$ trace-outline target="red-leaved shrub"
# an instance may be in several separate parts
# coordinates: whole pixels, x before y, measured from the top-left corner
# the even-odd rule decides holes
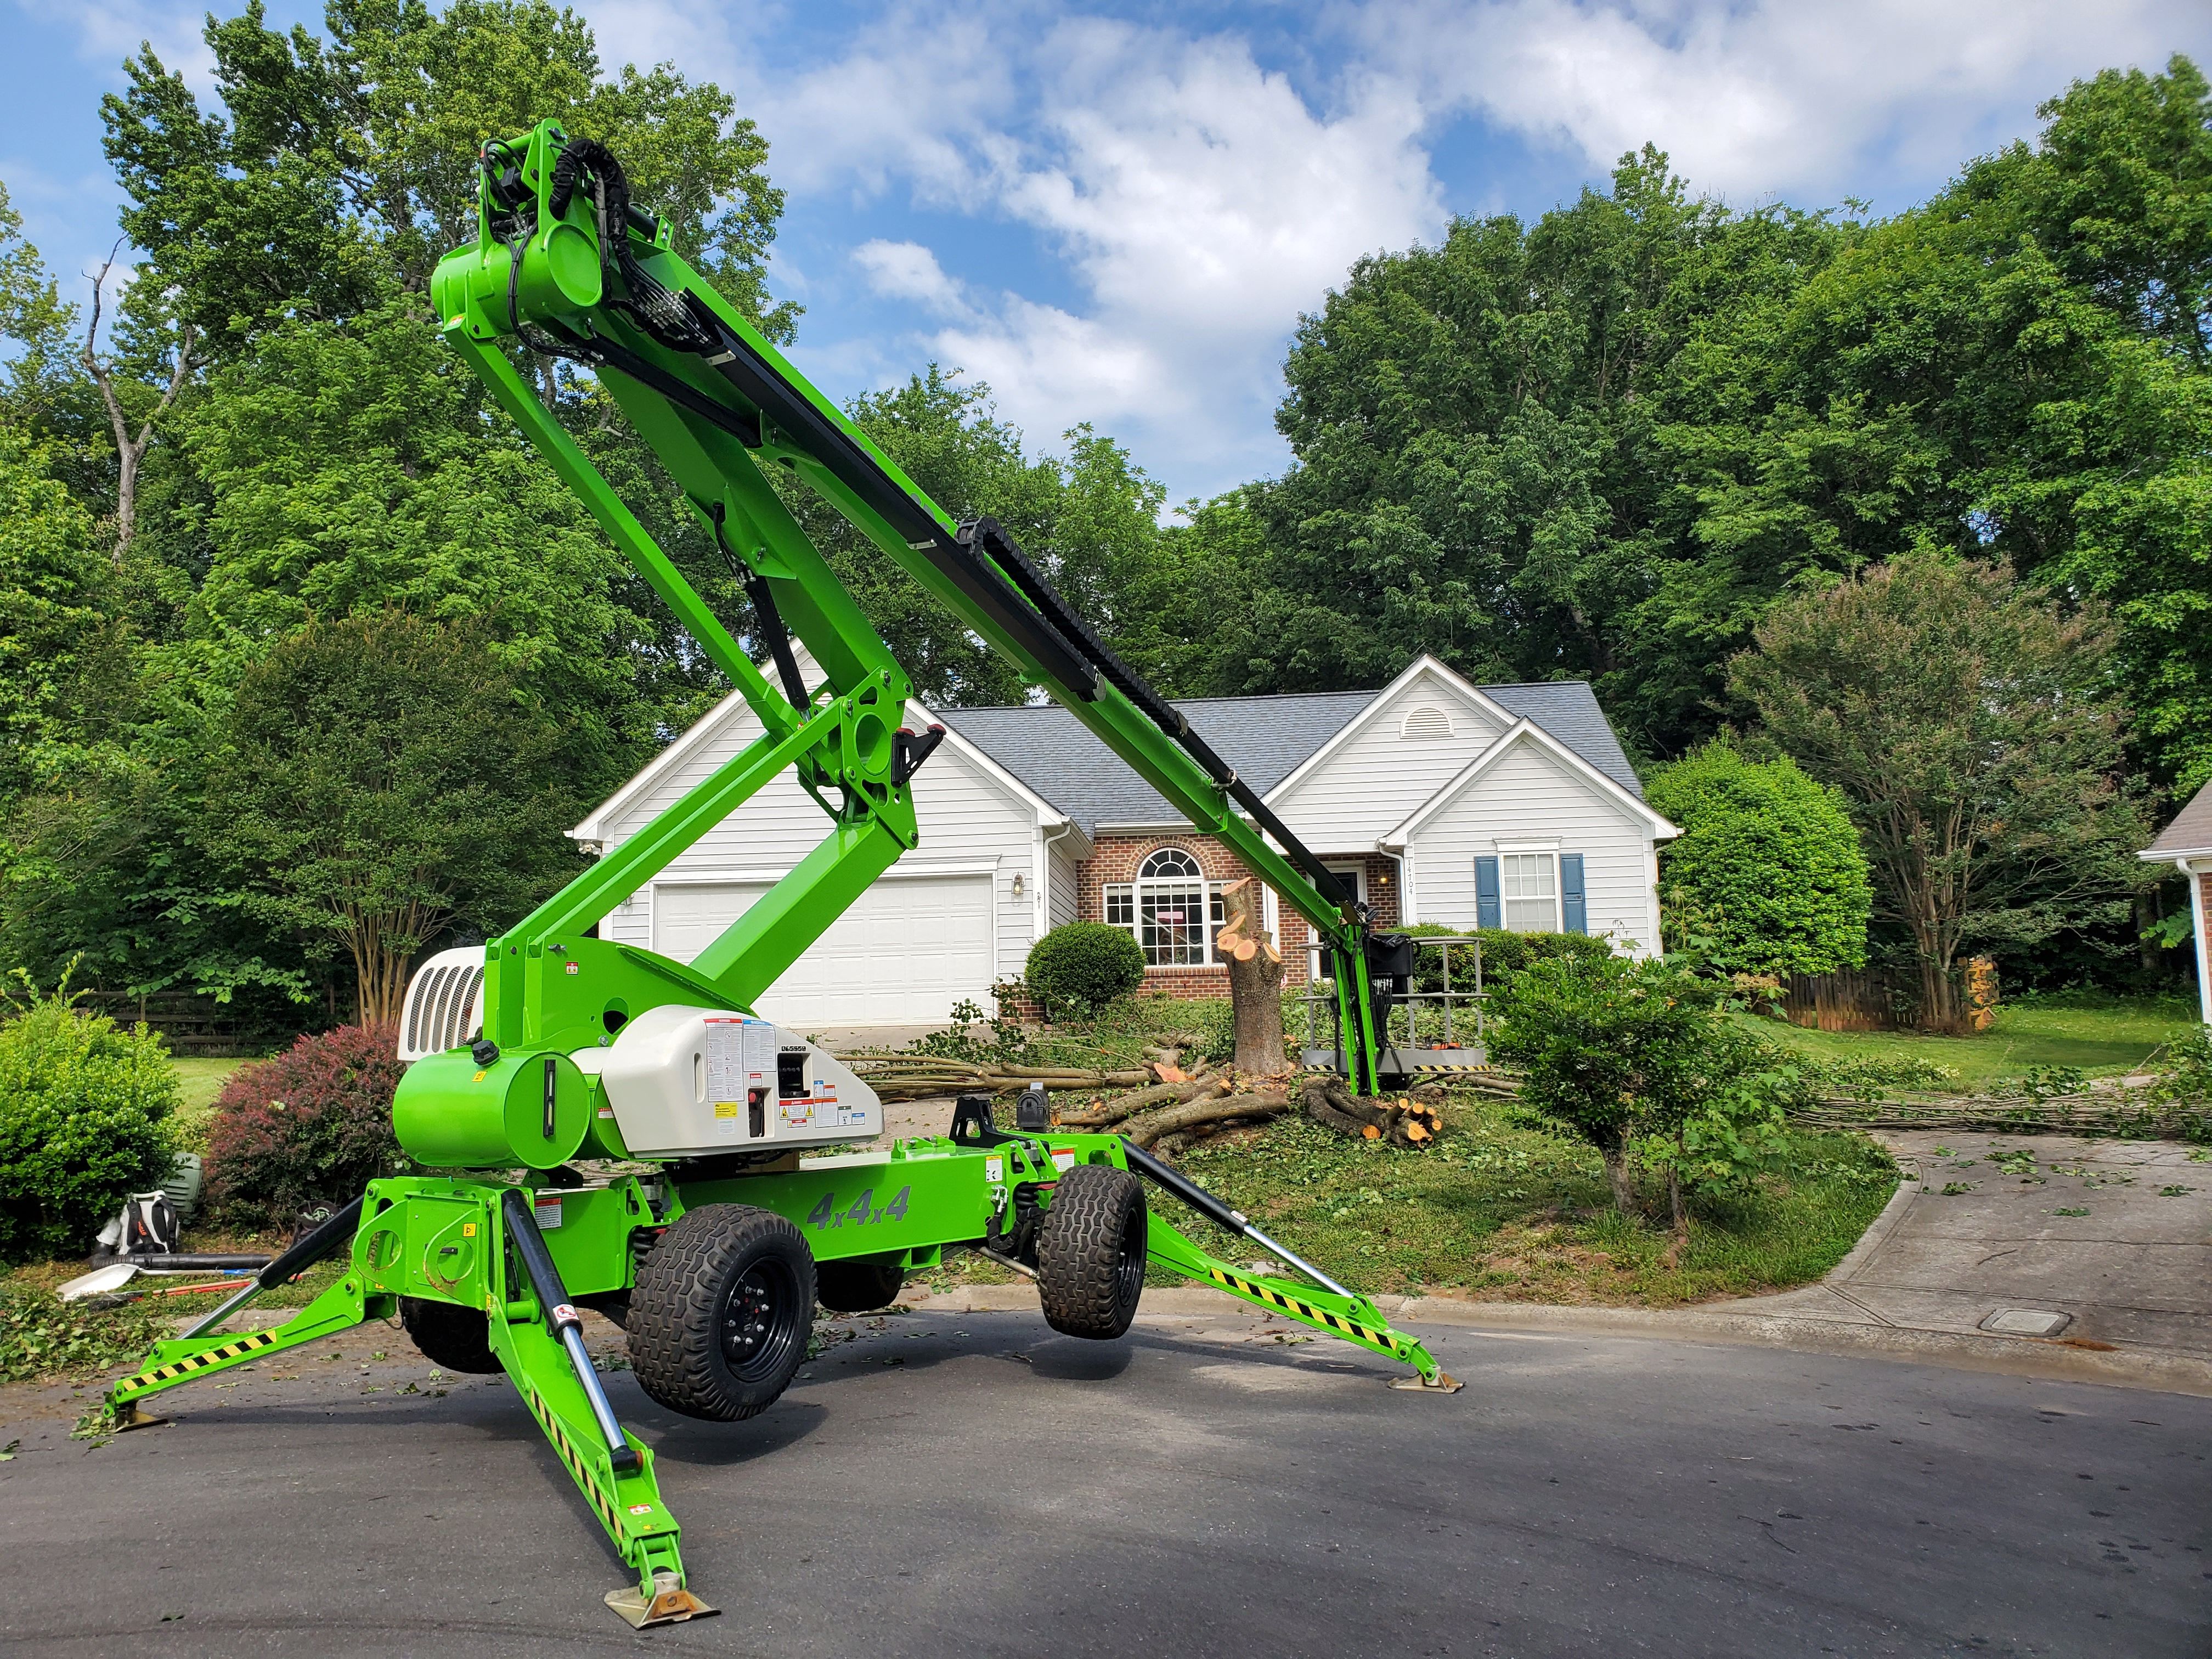
[[[318,1201],[347,1204],[373,1179],[404,1171],[410,1166],[396,1142],[390,1117],[393,1096],[403,1071],[393,1028],[349,1026],[301,1038],[286,1053],[236,1071],[219,1096],[204,1161],[206,1203],[212,1218],[234,1224],[289,1229],[301,1210]]]

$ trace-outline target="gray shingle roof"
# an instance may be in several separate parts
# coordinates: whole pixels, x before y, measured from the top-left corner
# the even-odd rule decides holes
[[[1527,684],[1484,685],[1482,692],[1516,715],[1527,718],[1640,799],[1644,788],[1587,681],[1569,680]]]
[[[1154,789],[1057,703],[1021,707],[948,709],[937,715],[1091,835],[1100,823],[1163,823],[1179,817]],[[1373,691],[1185,700],[1174,703],[1203,738],[1263,795],[1374,700]]]
[[[2191,799],[2145,852],[2151,856],[2174,856],[2212,848],[2212,784],[2208,784]]]
[[[1102,823],[1164,823],[1179,817],[1155,791],[1063,708],[1047,705],[939,710],[939,718],[1091,835]],[[1375,690],[1176,701],[1175,705],[1208,743],[1263,795],[1276,786],[1379,696]],[[1512,714],[1527,718],[1640,798],[1643,788],[1586,682],[1482,687],[1484,693]]]

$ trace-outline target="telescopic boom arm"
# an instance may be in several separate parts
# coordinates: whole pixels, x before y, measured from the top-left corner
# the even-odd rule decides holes
[[[832,822],[829,837],[688,967],[623,947],[662,1001],[722,1001],[747,1008],[917,838],[910,776],[929,744],[900,730],[911,683],[769,480],[779,465],[820,495],[890,561],[1062,704],[1196,827],[1219,838],[1310,923],[1333,957],[1341,1063],[1358,1089],[1374,1091],[1388,1029],[1370,984],[1392,971],[1354,897],[1175,709],[1104,644],[994,520],[958,523],[935,504],[672,249],[667,228],[632,202],[620,163],[604,147],[548,123],[483,150],[478,242],[442,260],[432,283],[443,332],[757,713],[765,731],[757,742],[490,947],[484,1031],[497,1044],[550,1040],[584,1014],[567,1008],[543,967],[779,772],[792,766]],[[662,461],[749,588],[781,685],[770,684],[544,406],[516,365],[516,344],[588,365]],[[800,684],[788,637],[801,641],[826,678],[811,690]]]

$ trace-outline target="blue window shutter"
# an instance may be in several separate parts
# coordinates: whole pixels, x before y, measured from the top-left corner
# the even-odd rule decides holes
[[[1495,856],[1478,856],[1475,860],[1476,885],[1479,928],[1495,929],[1501,927],[1499,860]]]
[[[1563,932],[1585,934],[1589,932],[1584,880],[1583,855],[1577,854],[1561,854],[1559,860],[1562,906]]]

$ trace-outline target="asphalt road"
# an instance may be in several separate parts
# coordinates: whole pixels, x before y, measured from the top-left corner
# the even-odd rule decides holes
[[[1431,1346],[1469,1388],[1449,1399],[1388,1390],[1386,1370],[1338,1344],[1278,1342],[1257,1322],[1222,1316],[1146,1322],[1113,1345],[1056,1338],[1033,1315],[968,1313],[864,1321],[769,1413],[744,1425],[698,1425],[651,1407],[626,1373],[610,1379],[617,1407],[654,1445],[694,1584],[720,1617],[633,1634],[599,1601],[624,1576],[601,1532],[501,1380],[428,1392],[428,1366],[381,1326],[216,1389],[205,1382],[167,1396],[174,1421],[93,1449],[69,1441],[65,1395],[0,1397],[0,1438],[23,1442],[0,1472],[0,1649],[48,1655],[554,1655],[648,1647],[670,1655],[1167,1656],[1928,1654],[2212,1655],[2212,1400],[1747,1347],[1436,1329]]]

